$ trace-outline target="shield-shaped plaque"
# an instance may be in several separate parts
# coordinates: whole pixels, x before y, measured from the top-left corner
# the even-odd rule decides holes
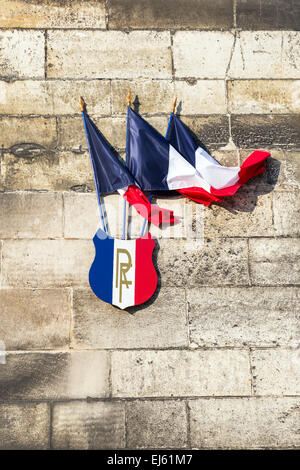
[[[109,237],[99,228],[93,239],[96,251],[95,258],[90,269],[89,276],[89,281],[91,288],[97,297],[104,301],[123,309],[146,302],[155,292],[157,285],[157,273],[153,264],[152,256],[155,245],[155,242],[148,233],[147,236],[133,240],[122,240]]]

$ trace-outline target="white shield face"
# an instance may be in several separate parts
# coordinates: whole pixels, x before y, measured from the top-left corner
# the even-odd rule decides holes
[[[122,240],[114,239],[113,277],[112,304],[117,306],[122,309],[124,309],[135,304],[135,260],[136,244],[135,240]]]

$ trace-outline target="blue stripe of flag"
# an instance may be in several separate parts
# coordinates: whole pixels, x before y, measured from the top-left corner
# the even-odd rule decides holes
[[[89,281],[91,288],[97,297],[108,303],[112,303],[113,275],[114,246],[114,239],[107,237],[103,231],[99,229],[93,239],[96,252],[94,261],[90,269],[89,276]]]

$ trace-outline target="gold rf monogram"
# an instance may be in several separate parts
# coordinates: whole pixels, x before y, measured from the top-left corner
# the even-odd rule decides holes
[[[132,283],[132,281],[127,280],[126,275],[126,273],[130,270],[132,266],[132,262],[130,253],[125,249],[118,248],[117,250],[116,265],[116,286],[119,290],[119,302],[122,303],[122,293],[123,285],[125,285],[127,289]],[[120,254],[126,255],[127,257],[127,262],[120,262]]]

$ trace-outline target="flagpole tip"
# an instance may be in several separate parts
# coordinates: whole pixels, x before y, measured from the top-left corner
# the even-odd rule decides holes
[[[172,108],[172,111],[171,111],[173,115],[175,112],[175,110],[177,102],[177,97],[175,97]]]
[[[132,99],[131,96],[131,92],[129,89],[128,92],[126,99],[127,99],[127,106],[131,107],[132,104],[131,99]]]
[[[85,106],[86,108],[85,102],[82,96],[81,96],[79,101],[81,113],[82,112],[86,111],[85,110]]]

